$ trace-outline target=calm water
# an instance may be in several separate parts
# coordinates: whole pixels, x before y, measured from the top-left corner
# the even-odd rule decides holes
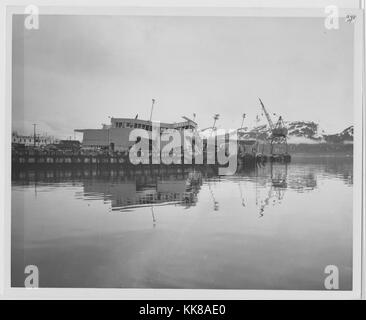
[[[352,205],[353,183],[352,158],[340,157],[293,159],[292,164],[268,164],[264,167],[248,169],[230,177],[217,177],[214,168],[207,168],[203,171],[188,169],[145,169],[132,172],[117,171],[61,170],[49,170],[13,172],[12,195],[12,286],[24,286],[24,266],[31,264],[37,265],[40,273],[40,287],[73,287],[172,288],[307,289],[324,289],[324,267],[331,264],[338,266],[340,273],[340,289],[349,290],[352,286]]]

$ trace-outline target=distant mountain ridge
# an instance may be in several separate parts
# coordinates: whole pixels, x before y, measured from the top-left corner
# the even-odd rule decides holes
[[[325,133],[325,131],[321,129],[317,123],[310,121],[294,121],[292,122],[285,122],[285,126],[287,127],[288,131],[288,143],[293,144],[307,144],[328,143],[349,144],[353,143],[354,128],[351,126],[338,133],[334,134],[329,134]],[[247,130],[244,135],[245,138],[258,139],[263,140],[267,139],[270,135],[269,125],[260,125]]]
[[[342,131],[341,133],[330,135],[325,135],[325,138],[326,142],[337,143],[353,143],[354,132],[354,128],[355,127],[351,126]]]

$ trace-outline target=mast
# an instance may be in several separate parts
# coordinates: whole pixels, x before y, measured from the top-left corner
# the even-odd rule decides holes
[[[245,112],[242,116],[242,121],[240,129],[242,129],[243,128],[244,120],[246,116]]]
[[[152,99],[152,103],[150,117],[150,123],[152,119],[153,109],[155,103],[155,99]]]
[[[36,128],[37,124],[35,122],[33,125],[33,130],[34,128],[33,132],[34,130],[33,137],[34,141],[33,142],[35,148],[36,146]]]

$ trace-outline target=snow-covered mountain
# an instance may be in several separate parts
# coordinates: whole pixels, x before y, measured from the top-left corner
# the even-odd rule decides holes
[[[339,143],[346,144],[353,143],[353,126],[348,127],[339,133],[333,134],[327,134],[317,123],[310,121],[294,121],[290,122],[285,122],[285,125],[288,130],[288,144],[307,144],[330,143]],[[244,128],[242,137],[249,139],[255,139],[264,140],[268,138],[270,134],[269,126],[266,124],[262,124],[251,128]],[[212,130],[205,130],[201,136],[212,135]]]
[[[353,143],[354,132],[354,128],[352,125],[341,132],[337,134],[327,135],[325,135],[325,138],[326,142],[333,143]]]

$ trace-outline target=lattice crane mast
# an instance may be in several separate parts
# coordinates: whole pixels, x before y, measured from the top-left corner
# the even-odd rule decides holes
[[[274,130],[274,125],[272,121],[272,119],[271,119],[269,114],[265,108],[264,104],[263,103],[259,97],[259,99],[260,103],[267,119],[267,121],[268,121],[271,132],[272,132],[273,128]]]

